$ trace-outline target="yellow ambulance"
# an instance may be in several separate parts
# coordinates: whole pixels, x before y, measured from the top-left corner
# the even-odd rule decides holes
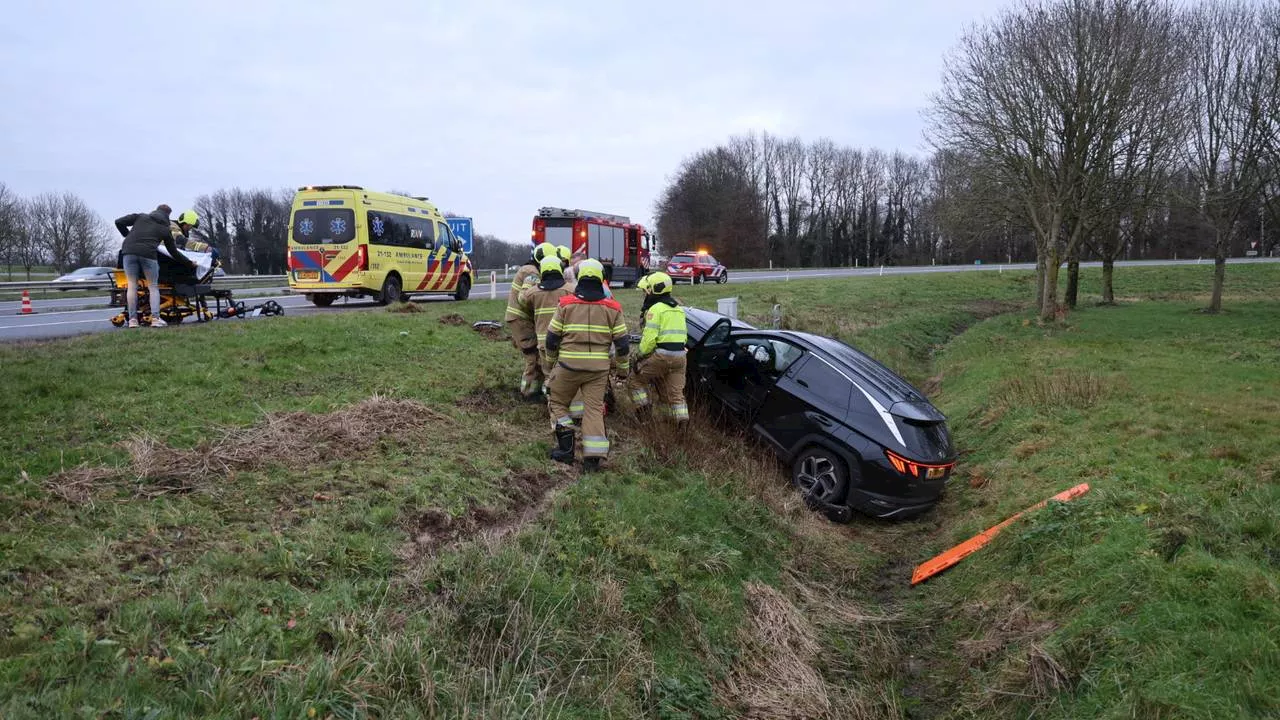
[[[474,281],[471,263],[440,211],[425,198],[369,191],[357,186],[310,186],[298,189],[293,201],[288,238],[288,280],[291,291],[303,294],[318,307],[330,306],[338,297],[372,297],[380,304],[402,301],[419,294],[449,294],[458,300],[466,300]]]

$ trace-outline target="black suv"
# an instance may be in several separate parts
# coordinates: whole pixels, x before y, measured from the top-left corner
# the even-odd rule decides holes
[[[713,312],[687,307],[689,392],[707,396],[737,422],[742,422],[775,448],[781,458],[791,465],[793,482],[812,506],[824,509],[833,520],[848,521],[851,508],[880,518],[906,518],[923,512],[935,505],[951,475],[957,457],[943,415],[918,390],[879,362],[843,343],[826,337],[786,330],[762,330]]]

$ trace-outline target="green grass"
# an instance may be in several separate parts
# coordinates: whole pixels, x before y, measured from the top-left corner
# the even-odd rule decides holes
[[[1255,265],[1229,272],[1227,312],[1214,318],[1196,313],[1202,268],[1122,270],[1117,276],[1120,297],[1164,299],[1093,309],[1096,278],[1086,272],[1082,309],[1062,326],[1040,327],[1021,308],[1031,275],[1006,272],[680,288],[677,295],[706,308],[732,293],[744,315],[764,325],[777,302],[788,326],[841,336],[921,383],[929,378],[963,448],[965,473],[938,510],[918,522],[829,525],[802,510],[768,455],[712,428],[675,439],[615,417],[611,472],[580,478],[545,461],[550,432],[538,407],[513,403],[515,351],[470,329],[470,321],[499,317],[503,302],[427,303],[419,313],[364,312],[264,319],[0,347],[0,422],[0,713],[0,717],[393,717],[735,717],[749,701],[758,711],[826,699],[832,717],[902,717],[913,707],[942,716],[1244,717],[1272,712],[1279,696],[1275,628],[1277,355],[1277,268]],[[315,445],[307,434],[272,436],[266,462],[203,475],[177,491],[171,479],[131,475],[125,442],[149,436],[178,450],[263,425],[268,415],[338,411],[375,396],[416,400],[433,409],[396,432],[298,467],[287,461]],[[947,574],[911,591],[904,584],[911,564],[1082,478],[1095,484],[1085,500],[1038,515]],[[765,643],[752,619],[788,616],[818,645]],[[57,473],[82,466],[121,468],[60,498]],[[789,656],[813,670],[808,685],[787,674]],[[1039,368],[1053,383],[1013,382]],[[619,291],[633,320],[638,297]],[[440,323],[455,312],[468,324]]]

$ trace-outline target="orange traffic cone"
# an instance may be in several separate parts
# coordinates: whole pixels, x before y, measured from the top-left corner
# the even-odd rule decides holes
[[[35,312],[32,308],[31,302],[28,291],[24,289],[22,295],[22,306],[19,314],[25,315],[30,314],[34,314]]]

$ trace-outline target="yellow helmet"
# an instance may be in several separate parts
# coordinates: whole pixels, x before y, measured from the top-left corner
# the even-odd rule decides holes
[[[651,274],[641,277],[636,284],[636,288],[644,292],[649,292],[652,276]]]
[[[598,260],[592,259],[586,259],[581,262],[577,269],[577,278],[579,282],[589,278],[594,278],[604,283],[604,267]]]
[[[566,246],[556,246],[556,254],[562,263],[566,265],[568,264],[572,256],[572,252],[570,248]]]
[[[533,251],[533,257],[536,262],[541,263],[543,259],[549,256],[554,257],[555,255],[555,245],[547,242],[543,242],[536,246]]]
[[[659,271],[647,275],[644,279],[649,281],[644,289],[648,292],[655,294],[668,294],[672,291],[673,283],[672,279],[667,273]]]
[[[544,274],[548,272],[563,273],[562,265],[559,259],[555,257],[544,257],[539,264],[539,272]]]
[[[193,228],[198,227],[199,219],[197,213],[193,210],[188,209],[182,212],[176,221],[180,224],[186,224]]]

